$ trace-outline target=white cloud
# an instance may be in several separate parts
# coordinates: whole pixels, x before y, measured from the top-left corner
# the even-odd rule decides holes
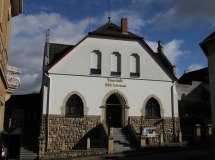
[[[73,44],[80,40],[85,35],[84,33],[88,25],[89,21],[88,19],[84,19],[78,22],[72,22],[64,18],[60,14],[52,13],[49,14],[45,13],[39,13],[41,14],[29,15],[23,15],[13,18],[12,25],[11,40],[10,44],[9,65],[17,67],[21,69],[22,73],[20,74],[21,84],[20,88],[17,89],[16,93],[21,94],[34,92],[38,92],[40,89],[41,81],[42,63],[44,48],[45,31],[49,28],[51,28],[51,34],[50,41],[52,42],[68,44]],[[91,23],[94,23],[94,19],[91,19]]]
[[[173,39],[173,40],[164,45],[164,52],[165,54],[169,59],[172,63],[176,63],[178,59],[182,56],[188,52],[186,51],[181,50],[181,46],[183,42],[183,40],[177,40]]]
[[[201,64],[193,63],[195,64],[190,64],[192,65],[188,66],[187,70],[190,71],[188,72],[198,70],[204,68],[204,66],[205,65]]]
[[[173,27],[177,27],[191,24],[193,22],[199,20],[211,23],[213,23],[215,18],[215,9],[214,11],[215,1],[213,0],[203,0],[205,1],[200,0],[196,1],[197,0],[182,0],[178,1],[168,0],[170,1],[166,1],[165,5],[169,7],[166,11],[162,11],[157,14],[153,17],[151,19],[154,23],[156,27],[156,29],[167,29]]]
[[[173,65],[177,63],[177,62],[184,54],[188,53],[188,52],[181,49],[182,43],[183,45],[183,40],[179,40],[173,39],[173,40],[165,44],[164,44],[163,48],[164,46],[164,53],[166,56],[170,61]],[[154,52],[157,52],[157,46],[158,48],[157,42],[150,41],[146,41],[148,45],[152,48]]]

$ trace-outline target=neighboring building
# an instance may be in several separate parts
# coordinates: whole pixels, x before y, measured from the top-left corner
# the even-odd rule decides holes
[[[181,122],[181,128],[184,139],[185,140],[192,140],[193,136],[193,126],[199,123],[202,127],[202,135],[206,135],[204,133],[204,128],[209,124],[211,124],[211,119],[210,98],[209,83],[208,72],[208,68],[204,68],[202,69],[185,73],[179,78],[178,83],[176,86],[178,95],[179,110],[179,114]],[[188,137],[192,139],[187,139]]]
[[[14,67],[9,67],[9,69],[7,65],[8,59],[8,51],[10,32],[11,21],[11,17],[13,17],[19,15],[23,10],[22,8],[23,4],[22,0],[1,0],[0,3],[0,144],[1,142],[2,134],[3,130],[4,118],[4,107],[5,103],[13,92],[20,84],[17,74],[19,74],[20,70]]]
[[[208,59],[209,78],[210,84],[210,90],[211,104],[212,122],[212,132],[213,138],[212,142],[213,146],[213,160],[215,160],[215,97],[214,99],[215,95],[215,31],[210,35],[202,42],[200,44],[201,47]]]
[[[177,136],[180,131],[180,126],[178,114],[178,100],[175,85],[177,79],[174,72],[175,68],[163,54],[163,48],[161,42],[158,43],[158,53],[155,53],[146,43],[143,38],[129,32],[127,26],[127,19],[123,18],[121,22],[121,27],[109,22],[89,34],[74,46],[49,43],[47,38],[45,47],[44,68],[44,72],[42,90],[43,100],[39,150],[40,157],[69,156],[81,155],[83,154],[71,153],[89,137],[94,141],[96,137],[89,133],[95,130],[101,125],[111,128],[126,128],[128,124],[134,127],[136,135],[140,136],[143,128],[154,128],[156,135],[163,133],[165,142],[172,142]],[[103,145],[106,139],[100,134],[98,138]],[[99,130],[95,133],[101,133]],[[112,134],[111,130],[108,131]]]
[[[39,127],[40,123],[41,103],[41,94],[39,93],[33,93],[35,94],[17,95],[12,95],[10,99],[6,102],[5,106],[6,106],[5,112],[4,129],[4,135],[3,140],[6,146],[9,147],[9,157],[12,158],[27,159],[25,158],[32,159],[37,158],[38,146]],[[9,119],[11,122],[11,127],[9,136],[8,138],[9,123]]]

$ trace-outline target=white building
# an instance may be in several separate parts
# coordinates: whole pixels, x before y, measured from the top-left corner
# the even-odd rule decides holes
[[[177,79],[174,74],[174,68],[163,53],[163,48],[160,40],[158,43],[158,53],[155,53],[147,44],[142,37],[130,33],[127,29],[127,19],[123,18],[121,22],[121,28],[110,22],[109,22],[94,31],[90,33],[74,46],[68,45],[53,44],[46,42],[44,64],[43,101],[43,112],[41,128],[40,153],[53,153],[60,149],[65,152],[68,152],[75,147],[88,132],[100,124],[104,124],[109,127],[115,127],[120,128],[129,124],[134,127],[137,135],[140,134],[140,127],[155,127],[158,134],[162,132],[169,141],[173,138],[180,129],[178,114],[178,103],[177,94],[175,88],[175,82]]]

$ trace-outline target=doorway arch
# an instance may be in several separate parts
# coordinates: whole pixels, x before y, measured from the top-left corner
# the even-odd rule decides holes
[[[127,104],[127,99],[125,99],[125,96],[117,90],[118,91],[114,90],[115,91],[112,91],[107,94],[106,95],[103,100],[103,103],[101,107],[102,111],[102,121],[106,123],[108,127],[121,127],[125,126],[126,123],[127,125],[128,119],[128,110],[129,108]]]
[[[116,94],[113,94],[107,99],[106,104],[106,122],[109,127],[122,127],[122,116],[123,112],[122,108],[122,104],[121,104],[119,99]]]

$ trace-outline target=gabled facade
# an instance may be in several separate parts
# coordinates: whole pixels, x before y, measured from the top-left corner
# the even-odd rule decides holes
[[[162,51],[162,46],[159,41],[158,53],[154,53],[151,48],[147,45],[143,38],[129,32],[127,28],[127,19],[122,19],[121,28],[110,22],[90,33],[75,46],[67,45],[51,44],[46,41],[44,64],[43,95],[43,113],[41,126],[40,145],[40,155],[43,156],[51,153],[55,153],[60,150],[68,155],[73,149],[78,148],[78,144],[84,139],[86,139],[86,135],[93,139],[93,135],[88,134],[101,124],[109,128],[122,128],[132,124],[135,130],[135,134],[141,135],[143,128],[152,127],[156,128],[157,135],[161,133],[165,135],[166,142],[174,139],[180,130],[178,118],[178,103],[177,94],[175,88],[175,82],[177,79],[174,74],[174,68],[164,55]],[[100,134],[99,140],[105,145],[105,139],[101,136],[105,134]],[[53,49],[54,45],[57,48]]]

